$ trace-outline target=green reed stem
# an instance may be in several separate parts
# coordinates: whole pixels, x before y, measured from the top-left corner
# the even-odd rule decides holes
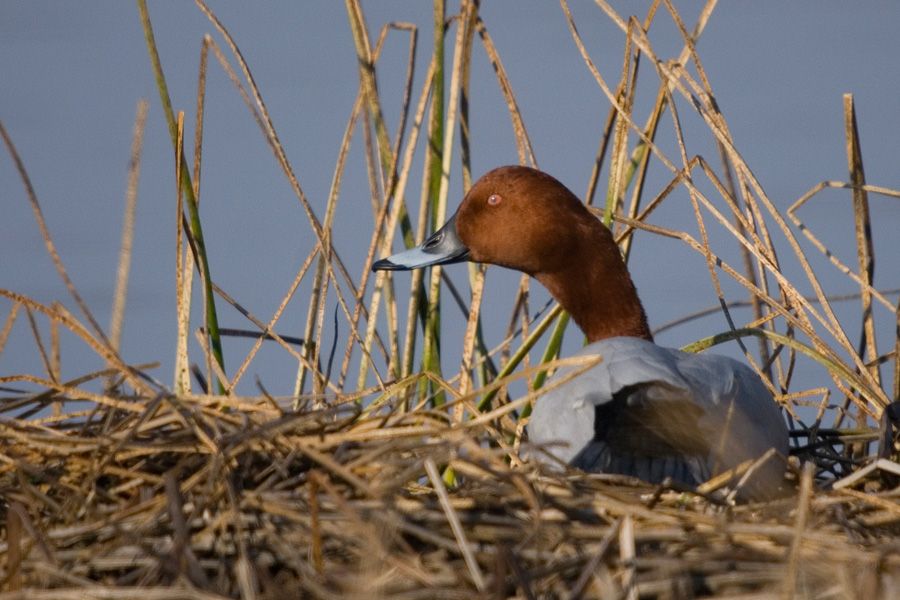
[[[225,369],[224,359],[212,286],[212,281],[199,212],[198,202],[194,192],[190,170],[183,155],[178,167],[181,172],[181,179],[184,196],[187,202],[190,229],[197,255],[196,259],[200,268],[204,289],[206,324],[213,356],[223,373]],[[157,48],[147,7],[146,0],[136,0],[157,87],[172,141],[173,146],[177,146],[177,127],[175,117]],[[220,394],[228,392],[222,382],[217,380],[217,388]]]

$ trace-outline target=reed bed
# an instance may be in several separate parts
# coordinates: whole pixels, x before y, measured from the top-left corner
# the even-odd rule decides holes
[[[484,425],[463,429],[450,427],[447,413],[423,410],[390,416],[363,415],[355,405],[283,412],[263,398],[183,398],[161,395],[154,398],[115,398],[117,404],[45,419],[6,418],[3,434],[7,536],[0,548],[6,559],[4,571],[7,598],[184,598],[387,597],[680,597],[749,594],[753,597],[893,597],[900,589],[897,536],[900,513],[894,494],[849,490],[812,492],[810,470],[799,494],[763,504],[733,506],[694,494],[663,490],[617,477],[541,471],[533,466],[511,469],[504,454],[479,442],[491,436]],[[448,491],[438,470],[450,465],[463,482]],[[16,413],[40,410],[42,400],[29,397],[13,409]],[[54,394],[53,401],[65,402],[66,394]]]
[[[138,106],[113,318],[106,334],[66,272],[15,144],[0,123],[0,134],[16,165],[54,263],[80,314],[1,289],[6,315],[0,328],[0,354],[13,327],[28,321],[44,372],[0,376],[0,484],[4,536],[0,546],[0,598],[244,598],[329,597],[468,598],[900,597],[900,467],[898,460],[900,311],[889,290],[876,289],[869,194],[897,199],[899,192],[866,183],[852,95],[844,98],[849,181],[816,184],[782,215],[736,149],[695,47],[717,4],[710,0],[690,28],[670,1],[653,2],[646,16],[626,18],[602,0],[594,14],[620,27],[624,42],[622,70],[613,82],[596,68],[566,1],[560,1],[574,44],[610,105],[585,199],[615,231],[628,258],[635,230],[675,238],[704,257],[730,328],[688,346],[694,352],[735,339],[791,418],[794,440],[785,496],[763,503],[737,503],[729,492],[740,472],[689,488],[551,468],[522,458],[528,412],[556,366],[568,318],[557,306],[534,312],[527,304],[529,281],[522,277],[506,340],[491,348],[480,330],[485,269],[472,264],[468,299],[438,268],[414,274],[406,292],[387,273],[370,274],[370,264],[401,241],[410,246],[445,221],[450,172],[458,164],[466,189],[471,183],[468,108],[471,53],[483,50],[491,61],[508,110],[520,163],[536,164],[524,120],[477,2],[462,1],[456,14],[434,1],[434,43],[421,87],[414,86],[419,30],[409,23],[392,23],[373,35],[358,0],[345,2],[359,64],[359,90],[346,131],[323,218],[305,195],[246,62],[226,28],[201,0],[196,2],[217,34],[202,38],[192,150],[185,150],[185,116],[172,108],[146,4],[137,2],[173,145],[178,212],[178,344],[172,385],[149,376],[149,365],[129,365],[119,353],[146,105]],[[259,317],[216,284],[203,242],[200,195],[206,72],[212,65],[227,73],[280,165],[317,240],[273,314]],[[372,195],[372,234],[364,265],[346,265],[333,232],[349,140],[363,137]],[[844,188],[855,210],[856,265],[843,263],[800,218],[821,191]],[[851,342],[804,251],[803,239],[859,287],[861,336]],[[376,79],[381,49],[388,35],[407,36],[409,52],[397,131],[388,132]],[[237,393],[262,344],[276,344],[297,362],[293,395],[273,398],[260,382],[254,395]],[[73,335],[107,367],[67,382],[59,376],[59,335]],[[666,228],[652,221],[656,208],[679,197],[695,217],[697,234]],[[688,151],[680,111],[700,117],[719,155],[713,160]],[[659,18],[671,19],[683,35],[683,51],[673,58],[656,55],[651,26]],[[465,330],[462,352],[441,343],[441,305]],[[798,390],[792,374],[800,360],[821,365],[822,386]],[[278,333],[280,316],[303,306],[308,318],[301,338]],[[653,80],[657,95],[649,114],[635,115],[639,76]],[[349,333],[334,349],[323,343],[331,305]],[[245,330],[220,327],[216,307],[231,304],[246,318]],[[418,152],[424,155],[419,205],[410,201],[411,164]],[[226,355],[228,336],[252,337],[254,344],[245,356]],[[648,188],[650,165],[669,174],[659,189]],[[655,142],[663,134],[674,140],[678,155],[669,157]],[[754,316],[743,323],[731,312],[739,303],[750,304]],[[202,298],[202,323],[191,323],[192,297]],[[716,247],[710,230],[725,231],[729,247]],[[735,282],[747,295],[737,299],[725,293]],[[294,293],[309,282],[310,295],[298,301]],[[788,263],[804,276],[787,278]]]

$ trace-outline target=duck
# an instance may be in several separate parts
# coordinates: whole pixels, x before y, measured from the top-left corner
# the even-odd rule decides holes
[[[654,342],[643,305],[612,232],[564,184],[545,172],[525,166],[503,166],[489,171],[473,184],[453,216],[422,244],[373,263],[373,270],[399,271],[470,261],[495,265],[524,272],[542,284],[584,332],[588,343],[576,356],[598,356],[596,364],[573,375],[574,365],[560,368],[546,384],[547,392],[536,400],[526,428],[532,456],[548,464],[566,464],[586,472],[632,476],[650,483],[674,483],[695,487],[749,461],[757,461],[737,491],[746,499],[776,496],[783,483],[789,436],[782,410],[756,372],[741,362],[721,355],[689,353],[659,346]]]

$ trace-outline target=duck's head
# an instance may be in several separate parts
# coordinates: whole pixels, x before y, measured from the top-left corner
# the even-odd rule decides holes
[[[467,261],[494,264],[521,271],[537,278],[572,315],[591,340],[623,335],[651,338],[643,311],[618,249],[609,231],[568,188],[551,176],[538,170],[520,166],[504,166],[488,172],[473,185],[456,212],[447,223],[419,246],[378,261],[373,266],[373,270],[404,270]]]
[[[446,223],[420,246],[379,261],[373,265],[373,270],[406,270],[467,260],[503,266],[533,275],[556,271],[570,263],[577,254],[577,246],[585,228],[591,229],[599,225],[583,204],[561,183],[549,175],[538,170],[520,166],[503,166],[488,172],[474,184],[456,212]]]

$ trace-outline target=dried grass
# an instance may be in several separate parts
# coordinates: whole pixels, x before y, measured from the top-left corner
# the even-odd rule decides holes
[[[596,5],[626,36],[622,67],[615,89],[596,68],[564,0],[561,7],[587,67],[611,104],[585,198],[592,203],[605,167],[609,177],[605,204],[597,213],[614,225],[627,257],[636,228],[680,240],[705,258],[730,329],[693,344],[695,352],[723,341],[758,337],[760,353],[744,352],[794,419],[795,493],[763,504],[734,504],[723,490],[727,476],[693,489],[649,486],[626,478],[551,470],[519,459],[528,409],[553,367],[568,320],[559,307],[531,313],[523,278],[507,338],[491,350],[479,332],[484,269],[472,267],[470,303],[435,268],[429,281],[413,276],[407,321],[398,318],[400,297],[389,274],[368,275],[374,257],[389,252],[395,234],[411,245],[443,219],[457,121],[462,139],[460,161],[467,187],[471,182],[468,142],[469,63],[478,39],[492,64],[508,110],[521,163],[536,163],[511,84],[475,2],[465,1],[448,21],[442,1],[435,2],[436,47],[418,97],[412,92],[418,29],[404,22],[385,26],[373,48],[360,3],[346,1],[360,68],[360,86],[341,146],[324,219],[320,221],[292,169],[249,68],[223,24],[200,0],[196,1],[225,43],[203,38],[192,170],[183,152],[184,114],[167,109],[176,157],[179,337],[172,388],[146,375],[147,365],[126,365],[117,350],[125,302],[132,217],[125,222],[112,331],[108,339],[65,272],[24,166],[1,122],[0,133],[18,169],[53,262],[83,316],[1,289],[8,308],[0,333],[1,354],[16,322],[26,315],[45,373],[0,376],[0,489],[5,536],[0,545],[0,598],[171,598],[396,597],[400,598],[541,597],[891,598],[900,596],[900,510],[896,443],[899,335],[884,352],[875,337],[876,309],[897,321],[898,307],[874,286],[869,194],[898,198],[900,193],[866,183],[852,97],[845,98],[849,183],[827,181],[815,186],[786,212],[796,228],[858,286],[863,328],[858,346],[847,336],[799,241],[735,148],[694,46],[716,4],[708,1],[691,31],[669,0],[654,3],[643,21],[623,18],[603,0]],[[289,182],[317,240],[272,315],[257,317],[218,286],[208,268],[198,223],[206,71],[209,50],[248,107]],[[375,230],[359,278],[352,275],[331,235],[349,143],[361,131],[365,137]],[[796,213],[829,187],[851,191],[858,270],[837,259]],[[296,394],[288,398],[232,394],[265,341],[272,341],[297,361]],[[401,119],[392,141],[374,79],[383,42],[394,31],[410,37]],[[436,321],[442,280],[465,314],[466,332],[457,375],[441,374]],[[230,373],[217,349],[215,316],[216,303],[228,302],[247,318],[255,344]],[[74,335],[107,366],[70,382],[59,380],[59,335]],[[188,346],[191,287],[195,267],[203,282],[206,326],[196,329],[207,372],[192,389]],[[652,223],[653,212],[677,190],[688,193],[700,238]],[[679,110],[696,110],[720,150],[720,169],[687,150]],[[303,341],[277,334],[277,324],[310,273],[314,281]],[[336,301],[349,331],[336,374],[322,344],[327,302]],[[663,14],[676,22],[685,46],[673,62],[656,55],[648,30]],[[428,141],[416,230],[407,211],[407,186],[423,126]],[[633,114],[639,66],[659,77],[656,102],[644,120]],[[820,363],[831,381],[811,390],[795,388],[791,374],[802,359]],[[125,214],[133,214],[144,114],[141,106],[136,123]],[[710,243],[709,228],[722,228],[742,254],[743,269],[730,266]],[[646,175],[651,163],[668,170],[670,181],[647,200]],[[679,156],[670,158],[653,142],[669,118]],[[723,275],[748,290],[746,301],[725,297]],[[743,302],[755,308],[751,322],[737,323],[730,309]],[[146,5],[139,0],[152,61],[156,53]],[[893,393],[887,392],[880,370],[880,364],[893,363]],[[528,393],[510,401],[509,384],[529,379]],[[806,281],[790,281],[783,266],[800,265]],[[453,40],[452,65],[444,65],[444,36]],[[527,362],[539,341],[547,343],[536,365]],[[812,423],[799,418],[804,404],[816,408]],[[356,359],[360,369],[354,388],[349,372]],[[442,100],[446,78],[450,103],[445,115]],[[40,332],[43,322],[50,328],[49,345]]]
[[[147,597],[287,597],[305,592],[318,597],[470,597],[479,590],[493,596],[612,597],[633,590],[642,597],[722,596],[737,592],[765,597],[788,590],[806,597],[860,597],[860,589],[888,599],[900,589],[898,492],[813,491],[811,470],[805,470],[800,494],[766,504],[721,506],[693,494],[659,490],[618,477],[542,472],[532,466],[511,469],[503,453],[478,442],[491,436],[483,426],[465,429],[450,424],[450,414],[425,408],[405,414],[363,416],[353,402],[329,409],[281,411],[266,398],[176,397],[160,395],[153,399],[131,398],[132,411],[102,404],[88,414],[64,407],[62,417],[17,417],[38,410],[42,400],[23,399],[4,415],[0,480],[6,504],[7,537],[0,547],[6,589],[48,589],[58,595],[11,591],[0,598],[66,597],[130,597],[139,590]],[[444,486],[436,465],[450,465],[463,483],[449,492]],[[53,395],[53,402],[69,402],[65,395]]]

